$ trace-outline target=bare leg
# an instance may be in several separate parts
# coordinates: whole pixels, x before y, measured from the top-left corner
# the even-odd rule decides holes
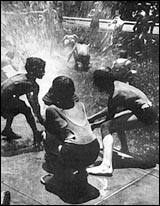
[[[4,134],[8,134],[6,133],[11,130],[11,125],[13,121],[14,116],[12,115],[11,115],[7,117],[6,125],[3,131],[2,130],[2,135],[7,136]]]
[[[8,115],[5,128],[4,129],[1,134],[4,136],[5,136],[7,137],[3,140],[5,140],[9,142],[13,139],[18,139],[22,137],[16,134],[12,131],[11,127],[14,117],[14,115]]]
[[[106,129],[105,125],[102,125],[101,129],[103,141],[104,149],[104,154],[102,162],[99,166],[88,168],[86,170],[88,173],[96,175],[99,175],[112,176],[113,169],[112,162],[113,143],[113,138],[111,134],[110,135],[109,130]]]
[[[111,134],[116,132],[120,140],[121,146],[121,151],[125,153],[129,153],[129,148],[128,148],[126,136],[125,131],[134,129],[139,128],[143,128],[145,126],[142,122],[138,120],[136,116],[131,113],[132,112],[128,110],[115,115],[114,119],[110,121],[109,122],[109,123],[105,125],[108,127]]]
[[[128,148],[126,136],[125,131],[120,130],[116,132],[118,133],[117,134],[120,140],[121,144],[121,151],[125,153],[129,154],[129,148]]]
[[[113,138],[111,134],[118,131],[120,135],[120,140],[122,144],[122,148],[125,149],[127,148],[128,149],[126,138],[123,131],[128,130],[134,129],[136,128],[140,128],[144,127],[144,124],[138,120],[136,116],[134,115],[129,111],[125,111],[116,115],[114,119],[106,122],[102,124],[101,129],[102,136],[103,140],[104,153],[102,162],[99,166],[95,167],[87,168],[87,172],[91,174],[98,175],[102,175],[111,176],[113,171],[112,162],[112,156],[113,142]]]

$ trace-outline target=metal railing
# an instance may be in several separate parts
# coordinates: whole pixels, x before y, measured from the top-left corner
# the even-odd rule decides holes
[[[86,18],[72,17],[68,17],[64,16],[63,18],[66,23],[71,24],[75,26],[77,25],[85,27],[89,27],[91,20],[91,18]],[[114,30],[114,24],[116,24],[112,21],[114,20],[101,19],[99,20],[100,26],[100,30],[98,31],[113,30]],[[128,32],[133,32],[133,26],[134,26],[136,22],[134,21],[124,21],[124,25],[122,30]],[[159,34],[159,23],[156,23],[154,27],[153,34]]]
[[[73,17],[68,17],[64,16],[63,19],[67,21],[76,21],[85,22],[89,22],[87,23],[91,22],[91,18],[87,18]],[[99,19],[99,22],[102,23],[110,23],[114,20],[100,19]],[[134,21],[124,21],[124,24],[133,25],[137,22]],[[154,25],[159,27],[159,23],[157,23]]]
[[[91,21],[91,18],[72,17],[70,17],[64,16],[63,18],[66,23],[71,23],[73,26],[73,24],[80,25],[86,27],[88,27]],[[113,20],[101,19],[99,20],[100,26],[100,30],[103,30],[101,31],[108,29],[106,30],[110,29],[108,30],[112,30],[115,28],[113,28],[115,23],[112,23]],[[134,21],[124,21],[123,31],[124,29],[124,31],[133,32],[132,29],[132,28],[136,22]],[[45,11],[31,11],[33,12],[17,13],[14,14],[18,15],[23,15],[28,14],[32,13],[30,14],[37,13],[41,14]],[[159,34],[159,23],[156,23],[154,27],[153,35],[154,34]],[[3,14],[8,14],[6,15],[12,14],[13,16],[14,12],[1,12],[1,16]],[[113,25],[110,25],[111,24]]]

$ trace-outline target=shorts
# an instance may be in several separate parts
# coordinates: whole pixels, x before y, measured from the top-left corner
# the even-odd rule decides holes
[[[88,67],[90,60],[90,55],[84,55],[86,56],[82,55],[78,54],[79,55],[75,55],[75,59],[76,63],[79,62],[81,62],[83,65],[83,67]]]
[[[97,139],[94,140],[94,141],[86,145],[78,145],[69,143],[65,143],[62,147],[61,151],[60,152],[60,157],[62,161],[64,166],[69,168],[76,169],[80,169],[85,168],[94,163],[98,156],[100,147]]]
[[[19,115],[17,114],[23,113],[23,114],[27,112],[28,112],[28,107],[25,103],[25,102],[17,98],[12,98],[12,99],[4,101],[1,101],[1,116],[6,119],[7,117],[11,115],[14,116]]]

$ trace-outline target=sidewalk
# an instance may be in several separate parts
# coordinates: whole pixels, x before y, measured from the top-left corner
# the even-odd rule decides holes
[[[96,199],[93,199],[87,202],[84,202],[80,205],[159,205],[159,165],[155,165],[157,167],[149,169],[128,168],[115,169],[112,177],[104,177],[89,175],[88,178],[88,182],[97,189],[99,190],[100,194]],[[45,190],[45,188],[40,182],[40,177],[46,173],[42,168],[42,164],[44,157],[44,151],[38,152],[30,152],[13,156],[7,157],[1,157],[1,191],[5,190],[9,190],[11,193],[11,205],[72,205],[69,203],[64,201],[58,196]],[[99,160],[102,161],[100,155],[97,161]]]

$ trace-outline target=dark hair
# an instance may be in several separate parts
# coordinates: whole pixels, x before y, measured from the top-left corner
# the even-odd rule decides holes
[[[108,89],[113,83],[115,79],[116,81],[116,79],[113,74],[109,71],[101,70],[96,70],[95,72],[94,70],[93,77],[93,81],[94,85],[101,89],[105,90]]]
[[[74,101],[78,101],[78,99],[76,95],[75,94],[75,89],[73,81],[68,77],[64,76],[58,76],[53,80],[52,85],[48,92],[47,93],[43,98],[43,101],[47,104],[54,104],[60,108],[65,109],[72,108],[74,105]]]
[[[61,97],[62,95],[62,97],[66,96],[70,98],[74,95],[75,89],[73,81],[69,78],[65,76],[59,76],[53,80],[52,85],[53,92],[58,96]]]
[[[46,62],[40,58],[36,57],[30,57],[26,59],[25,70],[26,68],[27,73],[32,74],[36,76],[37,75],[42,71],[44,72],[44,67],[45,69]]]

